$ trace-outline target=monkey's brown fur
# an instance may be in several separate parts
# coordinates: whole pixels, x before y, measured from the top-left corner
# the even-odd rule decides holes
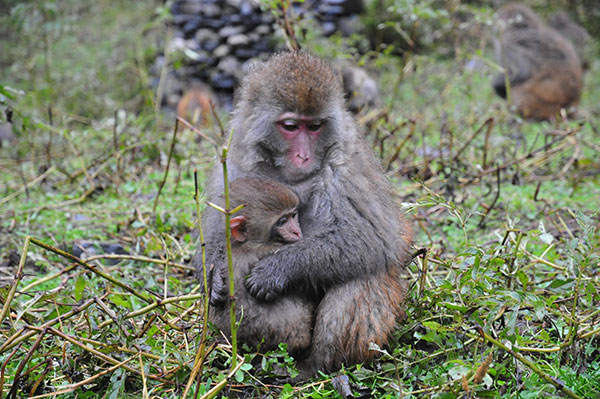
[[[580,60],[573,46],[557,32],[545,25],[532,10],[521,4],[510,3],[499,9],[497,14],[502,34],[496,48],[496,55],[499,63],[504,66],[510,82],[510,95],[512,103],[523,117],[540,120],[553,118],[563,107],[567,109],[578,104],[582,88],[582,69]],[[497,93],[505,99],[507,95],[504,72],[494,79],[493,85]]]
[[[192,88],[185,92],[177,104],[177,116],[185,120],[195,127],[207,126],[211,120],[211,101],[214,101],[214,96],[208,87],[194,85]],[[183,126],[180,121],[179,130],[183,130]]]
[[[328,64],[320,59],[309,59],[305,57],[292,55],[293,59],[275,56],[270,59],[268,68],[256,67],[250,72],[254,78],[245,81],[245,88],[242,92],[242,100],[251,103],[259,99],[263,100],[267,99],[275,105],[300,114],[311,115],[324,112],[322,108],[341,95],[340,77],[336,75]],[[286,79],[277,79],[277,72],[286,70]]]
[[[320,303],[316,313],[315,327],[311,349],[308,357],[300,361],[299,366],[303,377],[311,376],[319,369],[326,371],[334,371],[343,364],[350,365],[370,360],[378,356],[379,352],[368,349],[372,342],[383,348],[387,343],[389,334],[394,330],[396,323],[404,318],[404,301],[407,288],[406,282],[401,278],[401,267],[391,267],[388,271],[365,279],[356,279],[344,285],[334,287]]]
[[[271,235],[272,227],[286,210],[296,209],[298,205],[298,197],[289,189],[273,180],[252,178],[242,178],[230,183],[230,205],[232,209],[244,204],[244,208],[233,216],[244,216],[246,220],[245,229],[247,233],[247,240],[243,242],[232,241],[232,252],[234,263],[234,281],[236,296],[236,320],[242,320],[238,332],[238,339],[242,342],[265,351],[276,349],[280,343],[287,343],[289,352],[295,354],[310,347],[314,308],[313,304],[293,294],[283,296],[275,302],[268,303],[259,301],[249,295],[243,283],[252,265],[284,245],[283,243],[273,241]],[[231,333],[229,302],[210,309],[210,321],[229,337]]]

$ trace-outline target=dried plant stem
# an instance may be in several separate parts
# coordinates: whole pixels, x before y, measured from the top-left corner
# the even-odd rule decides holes
[[[546,155],[557,153],[566,149],[565,147],[560,146],[553,148],[555,145],[569,137],[581,131],[582,127],[578,126],[568,130],[565,134],[560,136],[548,143],[534,150],[530,151],[518,158],[516,158],[496,167],[492,167],[484,170],[464,183],[459,184],[459,188],[461,188],[476,183],[484,176],[494,173],[498,170],[504,170],[514,165],[519,164],[524,167],[541,159],[546,159]],[[570,147],[570,144],[566,147]]]
[[[22,289],[20,291],[24,293],[36,286],[44,283],[53,279],[69,272],[78,267],[75,265],[70,265],[63,269],[50,275],[44,277],[33,282],[26,286]]]
[[[408,124],[410,125],[410,129],[408,134],[404,138],[396,147],[394,152],[387,163],[386,169],[388,172],[391,168],[391,165],[397,160],[404,145],[411,139],[415,132],[416,124],[413,120],[409,120],[398,127],[402,128]]]
[[[233,367],[225,378],[218,383],[208,392],[199,399],[212,399],[224,388],[227,383],[235,374],[244,363],[243,358],[239,358],[239,362],[235,368]],[[236,363],[237,361],[237,354],[236,356]],[[233,352],[232,355],[233,357]]]
[[[149,397],[148,392],[147,381],[144,370],[144,365],[142,356],[141,352],[138,352],[138,358],[140,365],[140,370],[142,378],[143,388],[143,399],[148,399]]]
[[[297,51],[301,49],[301,47],[295,34],[294,28],[289,18],[288,14],[290,7],[290,0],[283,0],[281,3],[282,12],[283,20],[283,29],[286,40],[288,47],[291,51]]]
[[[419,281],[419,289],[418,296],[420,299],[425,289],[425,285],[427,281],[428,261],[428,256],[427,249],[423,248],[419,254],[415,256],[417,256],[421,255],[422,263],[421,271]]]
[[[478,227],[481,228],[485,226],[484,222],[486,218],[489,214],[496,204],[500,196],[501,185],[500,174],[500,170],[496,170],[496,193],[493,199],[491,204],[488,206],[485,212],[481,217],[480,222],[479,220]]]
[[[53,360],[49,358],[38,365],[40,365],[40,366],[45,364],[45,367],[43,371],[42,371],[37,379],[30,389],[29,398],[33,397],[38,388],[45,378],[49,371],[53,369]],[[30,371],[34,369],[32,368],[31,367]]]
[[[31,237],[30,236],[26,236],[19,264],[13,280],[12,285],[4,301],[4,305],[0,314],[0,326],[4,320],[6,316],[10,311],[10,306],[15,295],[16,290],[19,283],[23,276],[23,271]]]
[[[600,328],[598,328],[596,329],[580,335],[578,337],[580,340],[598,335],[600,335]]]
[[[38,246],[55,253],[76,263],[82,266],[86,269],[111,282],[112,283],[148,303],[153,303],[154,301],[146,295],[138,292],[132,288],[113,277],[101,271],[96,267],[91,265],[77,257],[69,253],[44,243],[36,238],[30,237],[31,242]]]
[[[26,328],[39,332],[48,331],[46,332],[59,337],[65,340],[91,354],[111,364],[116,365],[120,363],[119,361],[91,347],[84,344],[73,337],[69,335],[65,334],[58,330],[54,328],[50,328],[44,329],[39,327],[33,326],[29,326]],[[149,375],[147,376],[153,379],[165,383],[171,384],[174,383],[170,381],[157,375]],[[122,367],[128,371],[135,374],[140,375],[140,371],[134,368],[124,365],[120,367]]]
[[[102,342],[88,338],[80,337],[81,341],[101,348],[105,350],[114,349],[126,353],[134,355],[138,354],[146,358],[154,360],[161,360],[161,356],[156,354],[136,350],[132,349],[122,346],[115,346],[111,343]],[[175,364],[180,364],[180,360],[170,358],[165,361]]]
[[[167,304],[185,301],[195,300],[204,298],[204,294],[188,294],[179,296],[166,298],[158,300],[140,309],[131,312],[125,315],[124,318],[127,319],[140,316],[141,315],[147,313],[155,308],[163,306]]]
[[[11,389],[7,395],[7,399],[14,398],[16,397],[17,390],[20,385],[19,381],[21,377],[21,374],[24,368],[31,358],[42,341],[47,330],[46,328],[40,329],[40,333],[36,340],[18,366],[14,376]]]
[[[223,388],[229,379],[239,368],[242,362],[238,363],[237,331],[239,326],[236,321],[235,312],[236,301],[235,300],[234,274],[232,254],[231,238],[230,219],[231,215],[243,207],[241,206],[231,210],[230,207],[227,158],[233,135],[233,131],[231,131],[226,144],[219,155],[222,166],[224,189],[225,208],[224,209],[211,203],[208,204],[224,214],[225,218],[225,228],[226,250],[229,284],[230,319],[231,333],[231,345],[232,351],[230,372],[226,378],[220,382],[206,394],[201,398],[212,398]]]
[[[167,179],[174,150],[177,138],[177,134],[178,126],[179,119],[177,119],[173,129],[171,144],[168,156],[168,160],[163,178],[159,186],[158,192],[155,199],[152,212],[155,213],[159,198]]]
[[[185,270],[196,270],[192,267],[162,259],[156,259],[143,256],[131,255],[103,254],[101,255],[97,255],[86,258],[86,262],[91,263],[92,261],[104,259],[127,260],[131,260],[150,263],[159,264],[164,266],[168,265],[177,268]],[[24,287],[19,291],[26,292],[36,286],[51,280],[69,272],[77,267],[76,265],[71,265],[59,271],[35,281]]]
[[[213,145],[215,146],[217,145],[216,141],[209,136],[205,134],[197,128],[189,123],[188,121],[183,118],[179,117],[176,118],[178,122],[183,124],[187,128],[191,130],[200,136],[205,140],[209,142]],[[221,124],[220,120],[218,121],[219,125]],[[212,105],[212,100],[211,102],[211,106],[214,106]]]
[[[56,171],[56,166],[52,165],[46,171],[29,182],[27,182],[19,189],[7,196],[0,200],[0,205],[4,204],[23,193],[24,192],[34,185],[43,180],[52,173]]]
[[[495,339],[481,330],[480,333],[486,341],[487,341],[510,354],[516,359],[525,365],[547,382],[551,384],[568,397],[575,399],[583,399],[578,395],[576,394],[564,385],[563,383],[544,372],[537,364],[524,357],[524,356]],[[468,333],[469,336],[476,337],[476,335]]]
[[[454,156],[454,161],[458,161],[462,152],[466,150],[474,139],[480,134],[484,127],[488,127],[487,128],[486,134],[490,135],[489,134],[494,125],[494,120],[491,116],[490,118],[486,119],[482,125],[465,141],[462,147],[458,150]]]
[[[74,384],[63,386],[61,390],[55,392],[51,392],[35,396],[32,396],[28,399],[38,399],[53,396],[65,394],[71,392],[80,387],[90,383],[98,378],[111,373],[115,370],[123,366],[133,360],[138,355],[134,355],[125,360],[106,369],[101,372],[94,375],[84,380]],[[141,357],[140,360],[141,363]]]
[[[207,327],[209,312],[209,300],[210,292],[208,284],[206,261],[206,251],[201,220],[200,204],[200,200],[197,169],[194,173],[195,194],[194,195],[196,206],[197,225],[200,238],[202,265],[202,276],[205,292],[203,296],[204,300],[204,306],[200,345],[194,360],[194,365],[191,372],[183,394],[183,398],[187,398],[188,393],[197,375],[201,375],[206,349],[206,341]]]
[[[30,338],[37,333],[34,331],[25,331],[25,329],[21,329],[7,340],[0,348],[0,354],[14,347],[20,343]],[[92,299],[79,306],[47,322],[40,326],[40,328],[45,328],[61,322],[63,320],[65,320],[85,310],[94,303],[96,302]]]
[[[159,264],[165,267],[169,266],[172,267],[191,271],[195,270],[193,267],[163,259],[157,259],[143,256],[133,255],[102,254],[88,257],[86,260],[88,263],[95,260],[104,259],[127,260],[131,260],[150,263]]]
[[[577,329],[579,324],[577,320],[577,309],[579,297],[579,292],[584,271],[585,265],[581,263],[578,267],[578,273],[575,281],[574,296],[571,311],[571,317],[570,328],[568,334],[566,338],[566,342],[570,344],[575,342],[575,338],[577,334]]]

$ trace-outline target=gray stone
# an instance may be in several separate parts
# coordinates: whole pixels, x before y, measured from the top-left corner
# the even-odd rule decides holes
[[[215,32],[213,30],[207,29],[200,29],[196,31],[195,38],[199,43],[203,43],[210,40],[211,41],[219,41],[219,35]]]
[[[222,11],[220,7],[219,7],[215,4],[202,4],[201,9],[201,14],[205,16],[211,18],[217,17],[222,14]]]
[[[241,70],[241,62],[235,57],[230,55],[225,57],[219,62],[217,67],[223,72],[230,75],[237,75]]]
[[[218,58],[222,58],[230,54],[231,50],[230,46],[229,46],[225,44],[221,44],[223,45],[219,45],[213,52],[213,56]]]
[[[271,25],[258,25],[254,30],[254,32],[260,35],[270,35],[272,31],[272,28],[269,26]]]
[[[218,31],[219,36],[226,38],[235,35],[242,33],[245,29],[241,26],[226,26],[221,29]]]
[[[243,34],[237,34],[231,36],[227,39],[227,43],[232,46],[236,47],[239,46],[243,46],[247,45],[250,42],[249,37]]]
[[[233,76],[219,72],[211,74],[211,85],[218,89],[225,89],[230,90],[234,88],[235,80]]]

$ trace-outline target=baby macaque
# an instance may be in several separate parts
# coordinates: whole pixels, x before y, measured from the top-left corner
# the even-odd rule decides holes
[[[281,343],[287,343],[289,352],[293,353],[307,349],[310,344],[314,307],[312,303],[293,294],[285,295],[270,303],[260,301],[251,296],[246,290],[244,282],[253,264],[285,245],[294,243],[303,237],[298,220],[298,198],[294,192],[285,186],[272,180],[256,178],[241,178],[230,183],[230,205],[232,209],[243,204],[243,208],[232,216],[230,223],[236,299],[236,320],[242,319],[238,334],[239,341],[266,351],[274,349]],[[231,333],[229,303],[214,307],[210,319],[226,336]],[[226,268],[225,264],[218,267]]]

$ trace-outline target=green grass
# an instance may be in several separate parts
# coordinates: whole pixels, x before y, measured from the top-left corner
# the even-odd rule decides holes
[[[18,376],[13,398],[49,393],[86,381],[58,398],[181,398],[200,346],[203,301],[189,264],[197,245],[193,173],[197,170],[202,183],[216,152],[207,141],[197,142],[193,133],[178,134],[170,171],[155,210],[154,203],[166,168],[174,121],[167,115],[156,114],[149,79],[153,57],[164,48],[167,31],[162,3],[147,0],[138,2],[9,2],[12,13],[1,17],[1,25],[0,120],[11,108],[18,141],[0,150],[0,294],[3,307],[14,280],[17,284],[9,315],[0,326],[0,348],[9,339],[29,338],[0,350],[1,396],[7,397]],[[387,110],[379,117],[363,117],[367,137],[396,188],[416,235],[416,247],[428,249],[426,257],[418,257],[405,274],[411,285],[406,307],[407,319],[400,323],[378,361],[346,368],[355,397],[400,398],[530,398],[566,396],[543,376],[559,381],[583,399],[600,396],[599,306],[600,251],[598,207],[600,194],[598,146],[600,59],[593,60],[577,116],[569,121],[534,123],[515,117],[490,86],[493,69],[466,70],[465,61],[472,53],[491,61],[490,48],[480,50],[465,45],[456,59],[432,52],[400,57],[382,54],[364,61],[377,72]],[[264,355],[250,351],[221,394],[225,397],[341,398],[325,374],[302,386],[281,386],[278,378],[293,368],[293,361],[284,349]],[[92,257],[89,263],[115,280],[111,282],[72,260],[30,242],[22,275],[17,274],[24,244],[28,236],[70,253],[77,242],[118,243],[132,256],[117,261]],[[211,329],[202,373],[187,397],[200,397],[228,375],[232,352]],[[352,53],[339,38],[324,39],[309,36],[306,46],[315,52],[340,58]],[[489,354],[492,362],[479,383],[474,383],[476,372]],[[158,301],[171,296],[179,299],[152,308],[140,296]],[[42,332],[39,326],[66,312],[73,312]]]

